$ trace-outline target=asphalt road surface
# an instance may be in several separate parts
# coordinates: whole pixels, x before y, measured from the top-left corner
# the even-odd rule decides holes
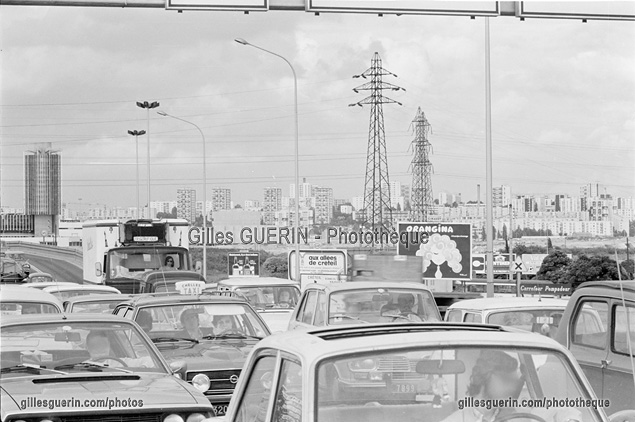
[[[83,270],[80,268],[65,261],[56,259],[41,257],[34,255],[25,254],[30,264],[38,269],[39,271],[51,274],[57,281],[83,283]]]

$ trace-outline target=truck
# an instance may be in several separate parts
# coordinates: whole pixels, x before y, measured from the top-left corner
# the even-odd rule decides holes
[[[123,293],[137,293],[142,279],[145,273],[163,269],[171,271],[192,271],[192,265],[189,249],[188,235],[189,223],[183,219],[138,219],[125,221],[115,220],[98,220],[85,222],[82,227],[83,277],[85,283],[103,284],[117,288]],[[174,267],[164,268],[168,257],[172,258]]]

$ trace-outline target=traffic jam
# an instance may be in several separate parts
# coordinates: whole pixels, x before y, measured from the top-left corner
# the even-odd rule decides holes
[[[617,281],[584,282],[569,296],[502,295],[495,297],[460,292],[437,294],[423,284],[403,281],[361,280],[320,283],[304,278],[304,282],[245,273],[237,268],[257,265],[253,255],[230,253],[227,279],[207,284],[193,268],[188,247],[174,248],[167,237],[177,232],[172,227],[188,227],[179,220],[131,220],[120,224],[114,221],[90,222],[85,227],[84,269],[105,282],[81,284],[30,278],[30,264],[25,259],[21,272],[3,277],[0,295],[2,310],[2,421],[125,420],[188,421],[288,421],[411,420],[450,421],[474,418],[476,414],[496,420],[529,419],[548,422],[631,420],[634,392],[631,366],[635,286]],[[303,250],[300,271],[321,270],[320,261],[342,261],[342,251]],[[5,252],[2,265],[19,263]],[[437,305],[450,295],[455,301],[448,307]],[[178,263],[179,268],[165,267],[167,257]],[[115,235],[103,227],[117,223]],[[152,290],[143,286],[156,277]],[[294,254],[289,255],[291,269]]]

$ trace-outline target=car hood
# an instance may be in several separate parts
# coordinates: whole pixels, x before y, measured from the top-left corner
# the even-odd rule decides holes
[[[173,343],[162,343],[156,344],[164,357],[168,362],[183,361],[187,363],[187,371],[197,370],[195,371],[215,370],[231,368],[241,368],[246,360],[247,356],[258,340],[230,339],[228,340],[201,340],[201,343],[187,346],[179,346]]]
[[[265,322],[269,328],[272,333],[286,331],[288,327],[289,321],[293,312],[293,309],[284,310],[283,308],[279,310],[270,310],[259,312],[259,314]]]
[[[11,378],[3,377],[2,382],[2,390],[18,404],[30,398],[53,400],[75,398],[81,403],[79,407],[65,406],[64,411],[86,409],[82,406],[85,400],[107,400],[115,397],[143,401],[143,408],[165,406],[165,402],[174,405],[198,405],[202,403],[192,394],[191,387],[171,374],[143,373],[132,374],[114,373],[80,373],[74,372],[67,375],[44,375]],[[37,411],[43,408],[29,405],[30,411]],[[113,410],[130,406],[121,407],[114,406]]]

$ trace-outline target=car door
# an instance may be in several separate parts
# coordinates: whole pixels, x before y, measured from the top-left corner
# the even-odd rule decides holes
[[[610,338],[611,346],[608,351],[608,355],[603,370],[603,397],[610,399],[611,405],[607,411],[607,415],[618,411],[633,408],[633,399],[635,395],[635,388],[630,356],[635,352],[635,303],[626,301],[625,306],[620,299],[613,299],[611,304],[610,325]]]
[[[298,312],[294,316],[289,325],[289,329],[307,329],[313,327],[313,320],[315,315],[318,298],[318,290],[307,290],[299,306]]]
[[[604,397],[604,368],[607,364],[608,348],[608,338],[609,306],[608,299],[600,298],[581,299],[576,305],[570,325],[569,339],[570,349],[585,373],[598,397]]]

